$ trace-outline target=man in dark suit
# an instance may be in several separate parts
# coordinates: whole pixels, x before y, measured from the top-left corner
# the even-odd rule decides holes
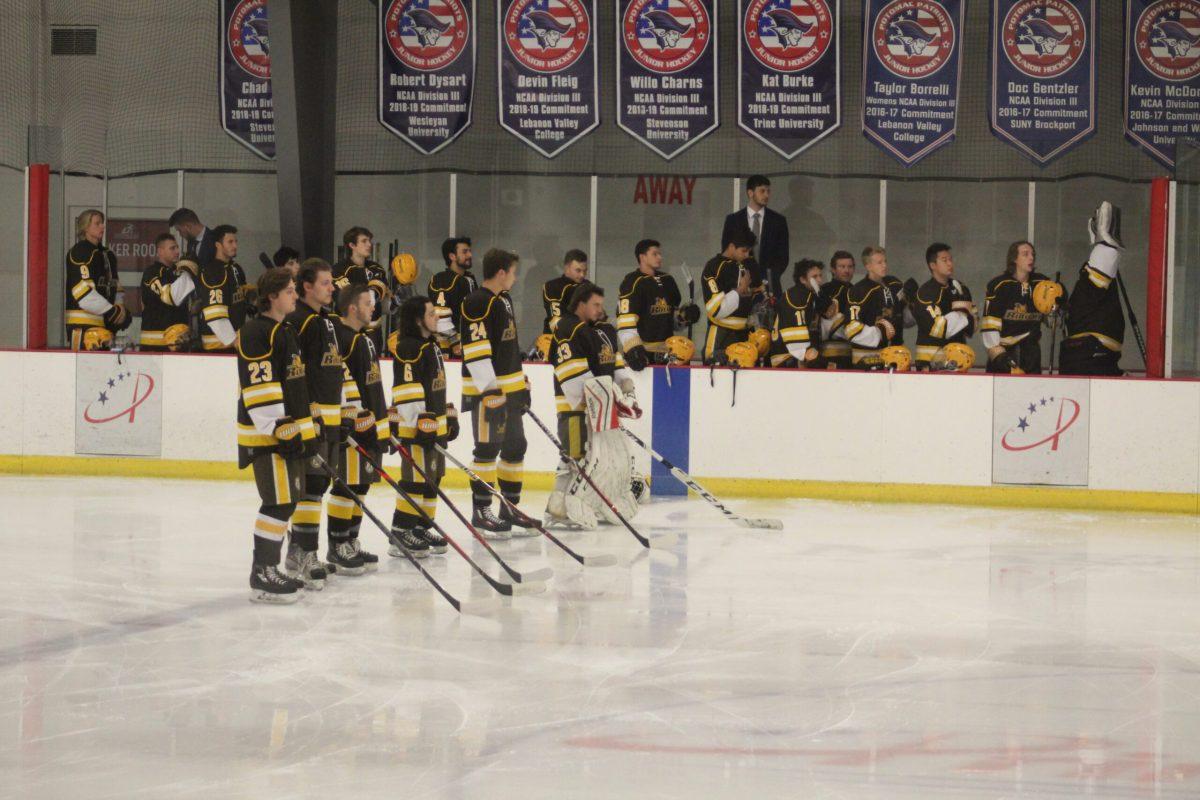
[[[168,225],[184,237],[185,243],[184,252],[186,258],[196,261],[201,267],[208,266],[216,257],[216,241],[212,231],[208,229],[202,224],[193,210],[186,208],[180,208],[173,212],[168,221]]]
[[[752,252],[751,259],[746,265],[753,272],[756,266],[766,273],[763,278],[773,296],[782,296],[781,277],[789,266],[789,235],[786,217],[766,207],[770,199],[770,180],[761,174],[749,177],[746,185],[747,205],[726,217],[721,238],[722,242],[731,241],[735,231],[754,233],[758,243]]]

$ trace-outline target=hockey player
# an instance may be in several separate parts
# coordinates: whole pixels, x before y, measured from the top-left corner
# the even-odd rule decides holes
[[[821,312],[821,354],[830,363],[839,368],[846,368],[852,365],[852,349],[847,339],[844,327],[849,318],[849,292],[853,285],[855,262],[853,255],[840,249],[831,256],[830,266],[832,276],[831,281],[823,285],[819,294],[818,306]]]
[[[1067,304],[1067,335],[1060,348],[1060,373],[1072,375],[1104,375],[1115,376],[1124,374],[1119,365],[1123,344],[1125,322],[1118,294],[1118,270],[1123,246],[1120,234],[1120,211],[1107,201],[1103,201],[1089,220],[1090,254],[1080,271],[1080,276]]]
[[[215,241],[215,258],[206,265],[202,265],[196,283],[196,308],[199,314],[198,333],[202,348],[206,352],[232,352],[236,330],[235,315],[244,323],[246,312],[245,305],[244,274],[234,260],[237,252],[237,231],[233,226],[221,225],[212,230]]]
[[[341,412],[344,370],[336,336],[335,317],[326,310],[333,293],[331,266],[321,258],[309,258],[302,263],[296,279],[300,300],[286,320],[296,331],[300,346],[314,422],[317,426],[316,452],[334,469],[339,469]],[[329,477],[317,458],[310,458],[307,463],[303,491],[292,518],[286,564],[289,573],[300,578],[308,589],[322,590],[332,564],[343,569],[362,570],[363,562],[358,556],[345,556],[332,546],[336,540],[331,539],[327,564],[319,560],[317,552],[323,498],[330,483]]]
[[[283,245],[275,251],[272,257],[273,264],[277,267],[282,267],[287,268],[294,275],[298,272],[300,263],[300,256],[299,252],[289,246]]]
[[[491,484],[498,476],[499,490],[514,506],[519,504],[523,482],[523,460],[527,447],[522,415],[531,400],[522,366],[513,303],[509,293],[516,281],[519,259],[515,253],[493,248],[483,256],[483,283],[462,301],[460,328],[463,358],[463,407],[471,413],[475,445],[473,470]],[[537,535],[536,521],[522,513],[514,514],[504,505],[498,518],[491,510],[492,495],[485,486],[472,482],[473,524],[490,538],[505,539],[511,535],[528,536]]]
[[[547,281],[543,286],[543,303],[545,314],[543,334],[552,334],[562,313],[561,309],[571,291],[588,277],[588,257],[582,250],[570,249],[564,256],[562,275]]]
[[[350,284],[339,295],[339,314],[334,323],[343,370],[341,426],[346,435],[351,436],[379,462],[389,435],[388,406],[381,378],[378,352],[368,331],[375,309],[375,294],[366,285]],[[337,571],[352,574],[377,570],[379,557],[361,548],[358,538],[362,517],[361,509],[342,485],[335,485],[330,491],[328,515],[331,560]],[[379,475],[348,441],[340,454],[339,473],[347,488],[363,503],[371,485],[379,481]],[[354,566],[356,556],[362,567]]]
[[[1047,316],[1037,310],[1034,299],[1034,289],[1039,283],[1051,280],[1046,276],[1035,272],[1036,250],[1029,241],[1018,241],[1009,246],[1006,257],[1006,267],[1004,273],[992,279],[988,284],[980,329],[982,342],[988,352],[987,372],[998,374],[1023,373],[1041,374],[1041,324]]]
[[[825,364],[819,354],[819,316],[816,310],[817,294],[820,290],[823,264],[813,259],[802,259],[794,265],[793,284],[783,295],[778,305],[769,359],[772,367],[802,367],[811,369],[824,368]]]
[[[338,294],[350,285],[366,286],[375,298],[373,315],[366,330],[374,345],[376,353],[383,353],[382,320],[387,311],[390,298],[386,274],[382,266],[372,259],[374,248],[372,232],[364,227],[349,228],[343,235],[343,242],[348,255],[334,266],[335,302],[339,309]]]
[[[708,364],[723,358],[725,349],[733,343],[747,341],[749,336],[747,327],[755,293],[752,273],[743,265],[755,243],[754,234],[734,229],[723,244],[722,252],[708,261],[702,273],[703,298],[709,325],[703,353],[704,362]]]
[[[106,218],[99,210],[87,209],[78,215],[75,222],[76,242],[66,256],[66,282],[65,320],[68,346],[73,350],[88,349],[109,349],[115,333],[125,330],[133,321],[123,302],[118,302],[117,297],[122,291],[119,281],[116,259],[112,251],[103,245]]]
[[[435,518],[437,509],[437,489],[445,471],[445,459],[434,445],[444,446],[457,437],[459,430],[458,411],[446,399],[446,377],[442,354],[433,337],[439,321],[438,308],[426,297],[418,295],[406,299],[399,308],[398,330],[393,351],[393,379],[391,419],[395,434],[425,473],[426,482],[406,459],[401,468],[401,487],[414,499],[419,498],[423,510],[430,519]],[[413,557],[424,557],[429,553],[446,553],[447,543],[443,537],[427,525],[424,519],[406,499],[397,494],[391,530]],[[390,556],[403,557],[401,549],[394,544],[387,550]]]
[[[903,344],[903,336],[905,301],[903,286],[900,280],[888,274],[887,252],[881,247],[869,246],[863,249],[862,256],[867,275],[844,294],[847,305],[847,318],[843,329],[845,339],[852,345],[852,365],[857,368],[877,368],[881,366],[879,351],[886,347]]]
[[[446,269],[430,277],[427,293],[439,310],[439,325],[435,336],[445,355],[462,356],[462,349],[459,337],[462,301],[479,286],[471,271],[473,260],[470,237],[450,237],[442,243],[442,253]]]
[[[915,365],[917,369],[929,369],[932,364],[945,362],[944,346],[951,343],[966,343],[975,328],[975,309],[969,289],[953,277],[955,266],[950,246],[937,241],[926,249],[926,262],[931,275],[930,279],[918,289],[911,301],[913,314],[918,326]]]
[[[643,239],[634,246],[637,269],[627,274],[620,285],[618,305],[617,328],[621,348],[630,368],[640,372],[649,363],[666,363],[666,341],[674,332],[679,321],[676,311],[681,310],[694,323],[699,317],[698,309],[692,304],[690,310],[682,309],[680,291],[673,277],[661,271],[663,259],[660,242],[650,239]]]
[[[156,237],[156,261],[143,272],[140,290],[142,306],[142,326],[139,338],[139,349],[146,351],[165,351],[181,349],[187,339],[175,339],[181,325],[186,332],[189,322],[188,304],[195,287],[194,279],[199,267],[191,260],[180,261],[180,251],[176,238],[167,232]],[[168,329],[172,329],[172,342],[164,341],[164,334]]]
[[[252,468],[261,503],[254,527],[254,547],[250,578],[251,600],[287,604],[296,601],[301,583],[278,570],[284,534],[302,490],[305,451],[313,447],[317,433],[310,412],[305,370],[295,332],[283,319],[295,309],[296,293],[290,272],[281,268],[264,271],[257,282],[257,302],[260,313],[239,332],[236,345],[240,389],[237,412],[239,469]]]
[[[611,409],[614,401],[620,416],[639,416],[632,379],[609,326],[602,324],[604,316],[604,291],[594,284],[584,282],[572,292],[555,333],[551,348],[559,438],[570,457],[584,463],[584,469],[628,520],[637,510],[638,501],[632,491],[631,459],[620,431],[612,427]],[[597,523],[597,511],[614,524],[619,521],[564,460],[560,463],[554,488],[547,506],[547,521],[556,525],[594,529]]]
[[[235,331],[240,329],[253,311],[253,288],[248,287],[245,271],[237,262],[238,246],[237,228],[231,225],[218,225],[212,232],[215,242],[216,262],[221,263],[229,274],[229,279],[234,287],[232,298],[229,304],[229,319]]]

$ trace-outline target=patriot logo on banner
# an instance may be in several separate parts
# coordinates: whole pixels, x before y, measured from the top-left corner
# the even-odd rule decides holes
[[[863,122],[864,135],[906,166],[911,166],[953,140],[955,136],[961,68],[963,0],[866,0],[864,19]]]
[[[594,0],[497,0],[497,18],[499,22],[498,67],[500,125],[546,157],[551,158],[598,126],[598,76]]]
[[[447,146],[470,125],[476,57],[475,13],[474,0],[379,0],[379,118],[382,125],[423,154],[432,154]]]
[[[1126,0],[1125,136],[1169,169],[1174,168],[1176,143],[1179,137],[1200,138],[1200,0]]]
[[[739,40],[739,126],[787,159],[793,158],[840,127],[840,0],[739,0],[740,35]]]
[[[718,127],[716,16],[716,0],[616,0],[619,40],[617,57],[617,118],[619,127],[667,159],[671,159]]]
[[[1041,166],[1062,155],[1093,135],[1096,129],[1095,110],[1095,9],[1092,0],[992,0],[991,35],[991,126],[994,134],[1012,145]]]
[[[271,160],[275,158],[275,135],[271,79],[267,0],[221,0],[219,79],[222,129],[262,159]]]

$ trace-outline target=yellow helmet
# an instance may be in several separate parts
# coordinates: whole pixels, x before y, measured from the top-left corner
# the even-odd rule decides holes
[[[113,333],[104,327],[89,327],[83,332],[81,345],[82,349],[87,351],[106,350],[111,349],[113,341]]]
[[[178,323],[168,326],[163,333],[163,343],[170,351],[179,351],[185,349],[190,337],[190,331],[186,324]]]
[[[388,352],[395,356],[399,337],[399,331],[397,330],[392,332],[388,335],[386,344]]]
[[[669,337],[666,341],[666,345],[669,361],[673,363],[689,364],[693,359],[695,352],[695,346],[691,339],[683,336],[676,335]]]
[[[757,353],[759,358],[765,357],[769,351],[771,342],[771,336],[770,332],[763,328],[759,328],[752,331],[749,336],[749,341],[756,347]]]
[[[1034,306],[1038,312],[1045,314],[1051,313],[1064,293],[1063,287],[1059,283],[1049,280],[1043,280],[1034,285],[1032,292],[1032,298]]]
[[[952,364],[958,372],[966,372],[973,366],[975,359],[975,354],[973,349],[968,345],[960,343],[951,343],[944,346],[943,350],[946,362],[948,366]]]
[[[902,345],[894,345],[883,348],[879,354],[882,363],[885,367],[894,369],[897,372],[906,372],[911,368],[912,362],[912,356],[909,350]]]
[[[552,345],[553,339],[552,335],[548,333],[543,333],[537,337],[535,344],[536,349],[542,361],[549,361],[550,355],[550,350]]]
[[[747,342],[738,342],[728,346],[725,350],[725,355],[728,362],[731,366],[746,368],[754,367],[758,359],[758,351],[754,344]]]
[[[390,264],[392,273],[399,285],[406,286],[415,283],[419,271],[417,263],[414,257],[409,253],[401,253],[392,258]]]

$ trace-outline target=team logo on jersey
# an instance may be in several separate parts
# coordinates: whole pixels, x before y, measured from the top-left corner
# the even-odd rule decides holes
[[[797,72],[809,68],[823,57],[834,41],[833,16],[826,0],[752,0],[746,10],[743,22],[743,34],[749,50],[759,62],[770,69],[785,72]]]
[[[1068,71],[1083,57],[1087,44],[1087,31],[1082,15],[1069,0],[1025,0],[1014,5],[1004,20],[1002,31],[1004,51],[1010,63],[1021,72],[1033,78],[1043,79],[1056,77]]]
[[[1175,82],[1191,80],[1200,74],[1200,0],[1161,0],[1146,8],[1139,18],[1135,30],[1135,48],[1142,63],[1148,71],[1160,78]]]
[[[591,19],[581,0],[518,0],[511,5],[504,19],[504,37],[509,50],[519,63],[535,72],[551,73],[563,70],[575,63],[584,54],[591,37]]]
[[[226,38],[230,53],[236,63],[253,78],[263,80],[270,79],[270,67],[267,0],[241,0],[233,10],[226,34]]]
[[[468,47],[471,31],[467,11],[461,0],[393,0],[384,17],[385,35],[391,52],[401,63],[415,70],[426,72],[439,70],[451,65]]]
[[[922,79],[933,75],[947,63],[955,49],[956,31],[952,18],[940,3],[929,0],[895,0],[880,11],[872,27],[872,42],[877,58],[892,73],[903,79]]]
[[[679,72],[694,64],[704,53],[709,43],[711,24],[707,11],[698,0],[633,0],[625,12],[622,22],[622,33],[626,50],[639,65],[654,72],[663,73]]]

